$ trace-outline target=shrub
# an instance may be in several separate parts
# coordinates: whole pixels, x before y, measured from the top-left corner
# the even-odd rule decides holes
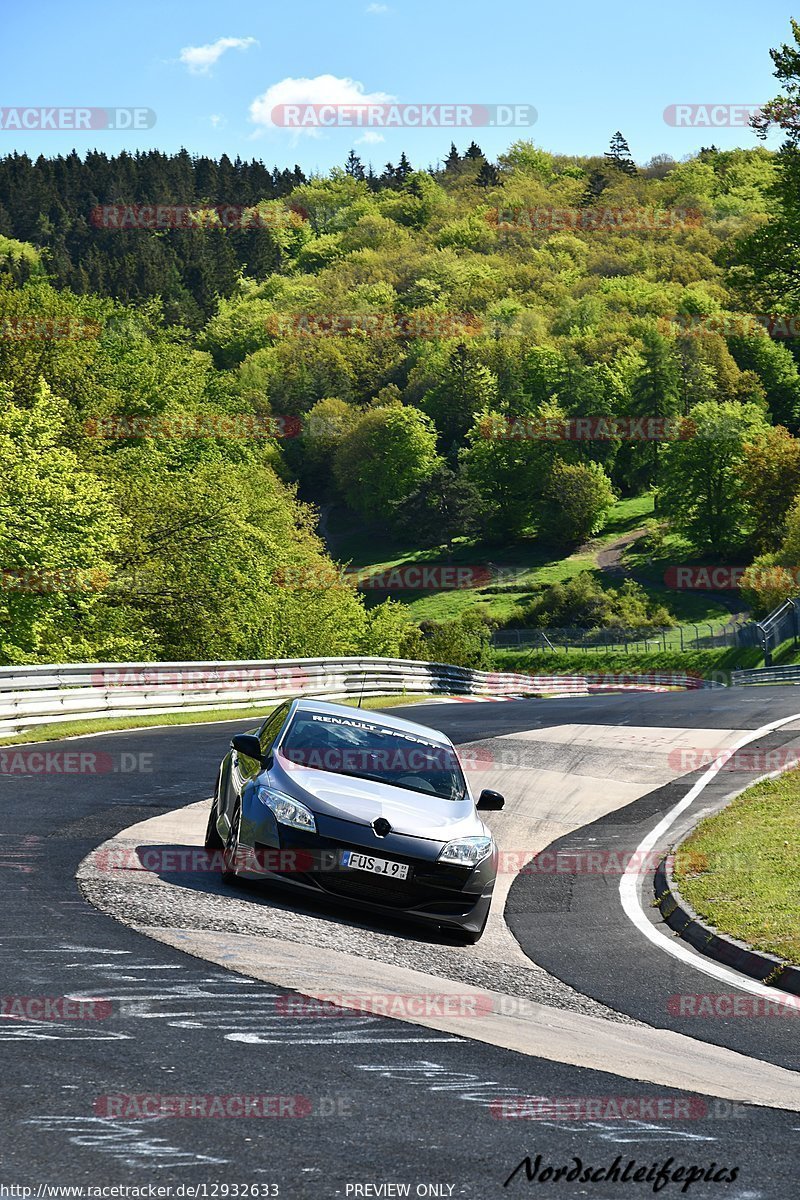
[[[405,643],[407,657],[419,657],[425,660],[480,670],[491,670],[493,665],[493,652],[491,644],[491,627],[481,614],[468,612],[455,619],[443,622],[425,622],[421,627],[421,637],[411,636]]]
[[[525,624],[536,628],[578,626],[590,629],[605,628],[658,629],[674,625],[676,621],[667,607],[650,599],[642,586],[629,579],[618,588],[605,587],[589,572],[583,572],[568,581],[548,586],[543,592],[523,607],[523,619]]]

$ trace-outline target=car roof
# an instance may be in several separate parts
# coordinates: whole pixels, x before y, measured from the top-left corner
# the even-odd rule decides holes
[[[365,720],[373,724],[403,731],[442,745],[450,746],[451,742],[443,733],[430,727],[374,710],[358,709],[354,706],[303,698],[299,698],[294,705],[294,711],[315,712],[328,715],[352,718],[357,714]]]

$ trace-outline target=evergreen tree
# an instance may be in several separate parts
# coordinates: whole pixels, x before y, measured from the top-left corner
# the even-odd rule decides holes
[[[413,169],[405,153],[402,151],[396,172],[396,180],[402,185],[413,171]]]
[[[482,164],[476,180],[476,185],[483,188],[491,187],[496,185],[498,181],[498,172],[496,167],[485,160]]]
[[[350,176],[362,182],[365,178],[365,170],[361,159],[356,154],[352,148],[345,163],[345,172]]]
[[[484,157],[482,150],[473,139],[465,153],[463,158],[475,161]]]
[[[610,184],[610,180],[607,174],[596,168],[590,171],[589,176],[585,190],[581,199],[581,206],[588,207],[595,203]]]
[[[465,477],[441,463],[427,479],[410,495],[395,506],[392,524],[397,531],[414,539],[416,543],[424,547],[432,547],[444,544],[449,548],[455,536],[474,536],[480,532],[479,514],[480,500],[477,490]]]
[[[609,149],[604,156],[610,164],[630,176],[634,176],[638,174],[637,168],[626,140],[620,131],[616,131],[611,140]]]
[[[680,406],[680,375],[670,341],[654,330],[648,330],[643,337],[643,362],[631,385],[631,412],[633,416],[647,418],[665,418],[677,416]],[[632,477],[641,486],[651,486],[656,480],[659,463],[659,440],[651,440],[639,444],[629,443],[628,449],[632,463]]]
[[[420,402],[421,407],[434,421],[443,450],[455,458],[477,413],[494,405],[497,398],[497,378],[461,342],[452,352],[435,386],[425,393]]]
[[[444,166],[445,172],[449,174],[457,174],[461,163],[461,157],[455,145],[452,141]]]

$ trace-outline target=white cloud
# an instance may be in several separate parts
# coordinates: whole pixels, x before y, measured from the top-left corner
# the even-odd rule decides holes
[[[180,53],[180,62],[187,66],[192,74],[207,74],[225,52],[231,49],[247,50],[250,46],[258,44],[257,39],[251,37],[243,38],[223,37],[212,43],[202,46],[189,46],[182,49]]]
[[[217,114],[210,114],[209,120],[212,128],[216,129],[227,124],[227,120],[224,116]]]
[[[287,78],[271,86],[250,104],[250,120],[257,125],[273,129],[284,128],[296,135],[301,133],[316,137],[320,136],[320,128],[312,126],[300,127],[289,127],[274,123],[272,116],[273,110],[280,105],[338,105],[345,106],[392,103],[397,97],[383,92],[366,93],[362,83],[346,77],[341,78],[327,74],[309,78]]]
[[[377,144],[386,141],[383,135],[375,131],[367,130],[362,136],[357,139],[355,144]]]
[[[369,3],[365,10],[367,14],[374,15],[382,15],[387,13],[391,10],[388,5],[381,3]]]

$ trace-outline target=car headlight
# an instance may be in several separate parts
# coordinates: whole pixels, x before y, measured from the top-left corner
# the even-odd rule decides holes
[[[309,832],[316,833],[316,826],[313,813],[305,806],[291,797],[275,789],[263,787],[258,788],[257,794],[259,799],[271,809],[278,823]]]
[[[445,845],[439,856],[439,861],[467,867],[474,867],[493,852],[493,840],[483,835],[454,840]]]

